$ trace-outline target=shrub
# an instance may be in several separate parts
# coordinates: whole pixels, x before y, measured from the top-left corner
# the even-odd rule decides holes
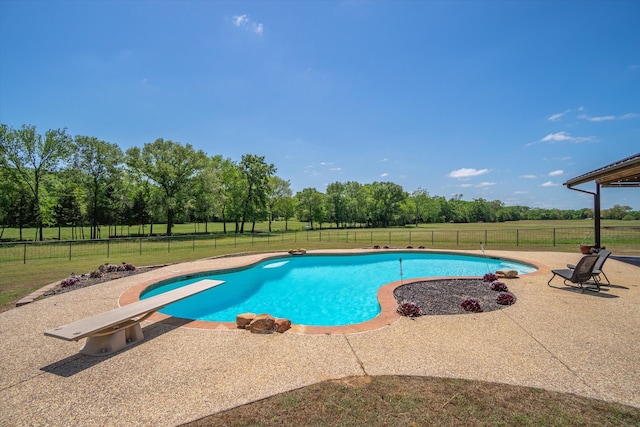
[[[99,278],[103,276],[103,274],[101,270],[99,268],[98,270],[94,270],[89,273],[89,277],[92,278]]]
[[[502,282],[498,281],[495,281],[491,283],[490,288],[492,290],[502,292],[507,292],[508,290],[508,288],[506,284]]]
[[[60,282],[60,286],[63,287],[69,287],[77,284],[80,282],[80,278],[76,276],[72,276],[70,277],[65,279]]]
[[[106,266],[106,271],[110,273],[119,271],[119,267],[116,265],[110,264]]]
[[[466,311],[477,312],[481,312],[483,311],[478,301],[473,299],[468,299],[464,301],[463,301],[461,305],[464,310]]]
[[[512,295],[505,293],[500,293],[496,299],[496,303],[503,305],[511,305],[515,303],[515,299]]]
[[[419,306],[412,302],[407,301],[403,301],[397,308],[397,313],[403,316],[410,317],[418,317],[424,314],[423,313]]]
[[[123,262],[123,264],[117,269],[120,271],[133,271],[137,268],[132,264]]]
[[[498,278],[495,274],[491,273],[486,273],[483,277],[483,281],[486,282],[493,282],[497,280]]]

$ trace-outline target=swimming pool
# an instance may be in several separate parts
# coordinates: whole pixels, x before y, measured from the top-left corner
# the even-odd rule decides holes
[[[236,315],[246,312],[268,313],[275,317],[289,318],[293,323],[314,326],[337,326],[355,324],[367,321],[378,315],[380,308],[377,298],[377,290],[386,283],[417,278],[444,276],[479,276],[502,269],[512,269],[524,274],[535,271],[535,267],[525,264],[506,260],[465,255],[441,253],[397,252],[387,252],[352,255],[310,255],[273,258],[241,270],[203,273],[169,283],[161,283],[149,287],[140,295],[141,300],[206,278],[225,281],[225,284],[165,307],[160,312],[167,315],[188,319],[221,322],[235,322]]]

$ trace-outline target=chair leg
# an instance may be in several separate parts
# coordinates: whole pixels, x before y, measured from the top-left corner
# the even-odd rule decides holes
[[[604,275],[605,279],[606,279],[608,284],[611,284],[608,278],[604,272],[605,271],[601,271],[601,274]]]

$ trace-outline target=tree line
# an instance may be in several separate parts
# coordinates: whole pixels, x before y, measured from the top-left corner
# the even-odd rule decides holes
[[[21,241],[23,228],[36,227],[38,240],[43,240],[43,227],[71,227],[73,231],[89,226],[90,236],[74,235],[78,238],[101,238],[101,226],[140,226],[143,234],[154,234],[153,223],[166,223],[165,235],[171,235],[173,224],[183,222],[200,222],[205,224],[205,233],[209,222],[222,221],[227,234],[227,222],[235,224],[235,233],[244,233],[249,224],[253,233],[257,221],[268,221],[270,232],[272,222],[277,219],[287,222],[294,218],[307,223],[312,229],[327,224],[332,227],[386,227],[425,223],[450,222],[458,223],[553,219],[576,219],[593,217],[592,209],[567,210],[530,208],[525,206],[506,206],[499,200],[490,201],[480,198],[465,202],[460,194],[450,197],[432,196],[422,187],[407,193],[400,185],[390,182],[359,183],[354,181],[330,183],[324,193],[314,188],[305,188],[293,195],[290,181],[277,176],[277,168],[262,156],[245,153],[238,162],[220,155],[210,155],[187,144],[161,139],[122,151],[118,145],[88,136],[70,136],[65,129],[51,129],[40,135],[34,125],[24,125],[18,129],[0,123],[0,239],[6,227],[19,228]],[[640,219],[640,212],[617,205],[601,212],[603,219]]]

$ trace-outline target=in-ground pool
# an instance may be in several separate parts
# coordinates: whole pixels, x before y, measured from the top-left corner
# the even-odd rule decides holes
[[[512,269],[524,274],[535,271],[535,267],[529,265],[506,260],[474,256],[439,253],[388,252],[384,253],[349,255],[309,255],[270,259],[242,270],[203,273],[169,283],[161,283],[148,287],[139,298],[144,299],[204,279],[224,280],[224,284],[165,307],[159,312],[176,317],[197,320],[224,322],[235,322],[237,314],[248,312],[267,313],[275,317],[289,318],[293,323],[312,326],[337,326],[354,324],[368,321],[379,314],[380,308],[377,298],[377,290],[386,283],[417,278],[445,276],[482,276],[486,273],[498,270]]]

